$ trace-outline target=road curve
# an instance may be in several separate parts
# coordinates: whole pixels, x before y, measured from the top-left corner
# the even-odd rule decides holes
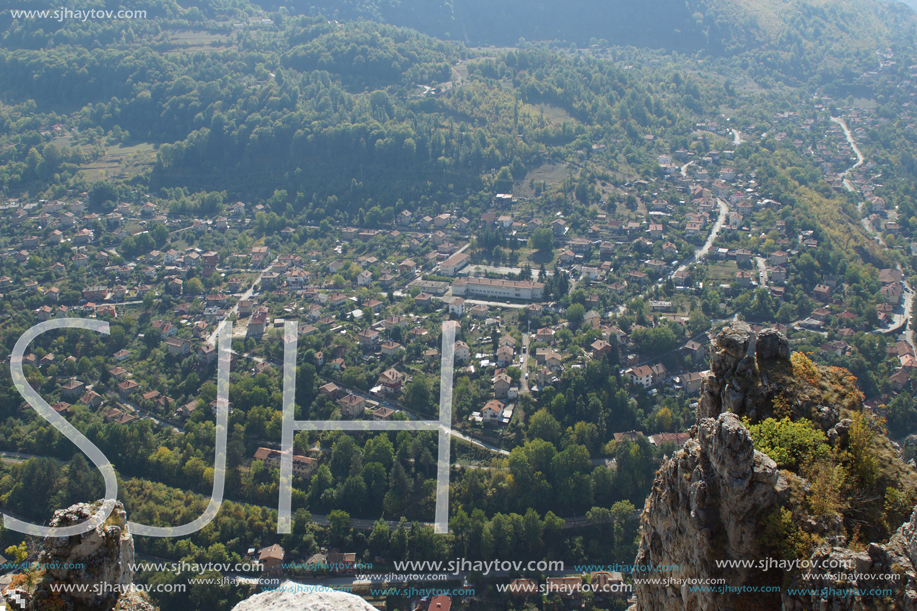
[[[673,272],[673,273],[687,269],[689,265],[693,264],[706,256],[720,232],[725,222],[726,217],[728,213],[728,208],[725,202],[721,199],[717,198],[719,213],[718,219],[715,223],[711,232],[703,246],[697,249],[692,257],[688,259]]]

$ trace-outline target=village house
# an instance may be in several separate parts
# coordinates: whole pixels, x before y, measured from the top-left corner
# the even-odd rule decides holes
[[[338,403],[341,407],[341,412],[344,417],[351,418],[358,417],[364,413],[366,401],[361,397],[353,394],[349,394],[338,401]]]
[[[198,362],[205,365],[211,364],[216,361],[218,353],[215,346],[208,342],[204,342],[200,347],[198,353]]]
[[[512,347],[508,345],[504,345],[499,347],[496,353],[496,362],[498,366],[504,367],[512,364],[514,359],[514,351]]]
[[[191,344],[190,340],[182,338],[172,337],[166,340],[166,346],[169,354],[181,356],[190,353],[191,348]]]
[[[612,352],[613,350],[613,346],[603,340],[597,340],[591,344],[592,354],[593,359],[599,359]]]
[[[378,382],[382,387],[383,391],[393,395],[401,392],[402,386],[404,379],[404,374],[394,369],[389,369],[379,374]]]
[[[503,417],[504,404],[497,400],[489,400],[481,410],[481,417],[482,421],[488,423],[501,422]]]
[[[318,461],[310,457],[294,454],[292,455],[293,475],[306,478],[309,477],[318,466]],[[269,448],[259,447],[254,455],[254,459],[263,461],[270,469],[279,469],[282,452]]]
[[[449,305],[449,313],[461,317],[464,313],[464,307],[465,299],[460,297],[456,297]]]
[[[262,567],[263,573],[270,575],[276,575],[282,573],[282,565],[285,555],[284,549],[277,543],[260,551],[258,560]],[[265,448],[258,448],[260,450]]]
[[[367,329],[360,331],[357,335],[358,341],[363,348],[370,349],[375,349],[380,340],[380,334],[376,331],[372,329]]]
[[[511,378],[504,373],[495,376],[494,381],[494,391],[496,399],[507,399],[511,385]]]
[[[118,393],[122,399],[126,399],[132,394],[137,391],[139,387],[138,383],[132,380],[126,380],[117,385]]]
[[[465,362],[471,359],[471,355],[470,348],[465,342],[461,341],[456,341],[454,349],[454,357],[456,361],[461,362]]]

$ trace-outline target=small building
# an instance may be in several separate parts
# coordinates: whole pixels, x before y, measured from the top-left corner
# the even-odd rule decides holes
[[[456,297],[449,305],[449,313],[458,316],[462,316],[464,313],[464,307],[465,299],[460,297]]]
[[[451,611],[451,598],[448,596],[440,594],[432,597],[427,611]]]
[[[301,455],[293,454],[293,475],[301,477],[310,477],[318,465],[316,459]],[[254,458],[262,461],[271,468],[280,468],[280,461],[282,453],[278,450],[269,448],[259,447],[255,453]]]
[[[282,569],[282,565],[285,555],[284,549],[277,543],[272,546],[262,549],[259,554],[259,561],[263,568],[263,572],[267,574],[279,574]]]
[[[341,407],[342,415],[349,418],[354,418],[362,415],[365,409],[366,401],[361,397],[353,394],[349,394],[338,401],[338,403]]]
[[[684,389],[687,394],[699,393],[704,376],[698,372],[690,372],[680,376]]]
[[[471,355],[470,348],[465,342],[461,341],[456,341],[454,348],[454,357],[456,361],[463,362],[470,360]]]
[[[592,354],[593,359],[599,359],[612,352],[613,348],[611,344],[602,340],[597,340],[591,344]]]
[[[379,384],[383,387],[384,392],[392,394],[396,394],[401,392],[402,386],[404,379],[404,374],[394,369],[388,369],[380,374],[378,380]]]
[[[62,396],[65,398],[69,398],[74,399],[81,396],[85,390],[85,384],[74,378],[72,378],[61,386],[62,392]]]
[[[191,350],[191,342],[187,339],[175,337],[171,337],[166,341],[166,345],[168,353],[175,356],[187,355]]]
[[[496,353],[496,362],[499,367],[507,366],[512,364],[514,360],[514,351],[512,347],[508,345],[504,345],[499,347]]]
[[[504,407],[503,403],[497,400],[489,400],[481,410],[481,417],[483,422],[494,423],[498,423],[502,421]]]

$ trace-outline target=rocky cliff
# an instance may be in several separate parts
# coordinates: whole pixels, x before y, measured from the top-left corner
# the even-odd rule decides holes
[[[85,534],[68,537],[49,537],[43,540],[43,549],[39,556],[40,566],[53,567],[36,574],[37,582],[33,587],[12,588],[3,594],[9,609],[30,609],[72,611],[158,611],[145,594],[133,588],[131,565],[134,561],[133,539],[127,528],[126,513],[121,502],[116,502],[113,510],[107,520]],[[86,523],[102,506],[102,500],[91,504],[82,503],[55,512],[49,524],[52,528]]]
[[[856,449],[850,447],[851,417],[862,408],[862,398],[849,375],[842,370],[819,368],[802,356],[791,355],[787,338],[776,331],[766,331],[756,338],[747,324],[733,322],[714,339],[710,373],[704,381],[692,438],[660,468],[641,518],[642,538],[635,564],[647,569],[635,575],[636,580],[659,580],[655,585],[635,583],[636,611],[844,610],[917,610],[917,509],[885,544],[866,538],[894,531],[893,511],[881,511],[883,499],[914,499],[916,474],[902,463],[889,442],[877,433],[868,450],[881,458],[868,485],[853,486],[853,474],[844,489],[840,475],[853,471]],[[835,493],[848,495],[834,510],[813,511],[824,492],[823,481],[808,481],[800,469],[781,469],[770,456],[757,450],[749,426],[771,418],[810,421],[831,447],[831,474],[839,474]],[[806,561],[817,563],[825,568],[807,568]],[[882,589],[879,595],[863,594]]]
[[[286,582],[276,590],[260,593],[234,606],[233,611],[376,611],[374,607],[358,596],[343,592],[335,591],[319,586],[309,586]]]

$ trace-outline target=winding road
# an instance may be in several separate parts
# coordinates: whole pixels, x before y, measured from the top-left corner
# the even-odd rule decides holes
[[[831,117],[830,120],[841,127],[845,135],[847,140],[857,157],[857,162],[843,173],[844,186],[850,191],[855,190],[847,177],[849,173],[859,167],[864,163],[865,159],[852,136],[852,134],[843,118]]]
[[[848,177],[850,173],[865,163],[865,158],[858,146],[845,120],[838,117],[831,117],[830,120],[841,127],[849,144],[857,157],[857,161],[842,174],[844,187],[851,192],[856,191]],[[911,323],[911,317],[913,305],[914,293],[906,280],[902,282],[904,289],[902,296],[903,302],[903,315],[895,314],[893,319],[897,321],[899,316],[903,316],[906,322],[904,332],[905,340],[917,353],[917,347],[914,342],[914,335]],[[861,223],[868,235],[872,236],[886,251],[888,248],[882,237],[867,218],[862,218]],[[864,201],[862,199],[858,204],[858,213],[863,214]],[[900,322],[893,322],[891,329],[895,328]],[[900,263],[896,268],[901,271]]]
[[[671,278],[677,272],[687,269],[690,265],[698,261],[706,256],[719,234],[725,222],[726,217],[728,213],[728,208],[725,202],[721,199],[717,198],[719,213],[718,219],[715,223],[711,232],[703,246],[697,249],[692,257],[688,259],[677,268],[670,276]]]
[[[865,160],[864,156],[858,147],[844,119],[837,117],[831,117],[830,120],[840,126],[844,133],[846,138],[857,158],[856,163],[845,171],[841,176],[844,187],[850,192],[856,191],[848,177],[851,172],[862,165]],[[862,218],[861,223],[868,235],[873,236],[884,248],[885,244],[881,236],[869,222],[867,218]],[[865,201],[861,200],[857,205],[858,212],[862,215]]]
[[[733,142],[734,146],[738,146],[742,143],[741,132],[738,131],[734,129],[729,130],[732,132],[733,136]]]

